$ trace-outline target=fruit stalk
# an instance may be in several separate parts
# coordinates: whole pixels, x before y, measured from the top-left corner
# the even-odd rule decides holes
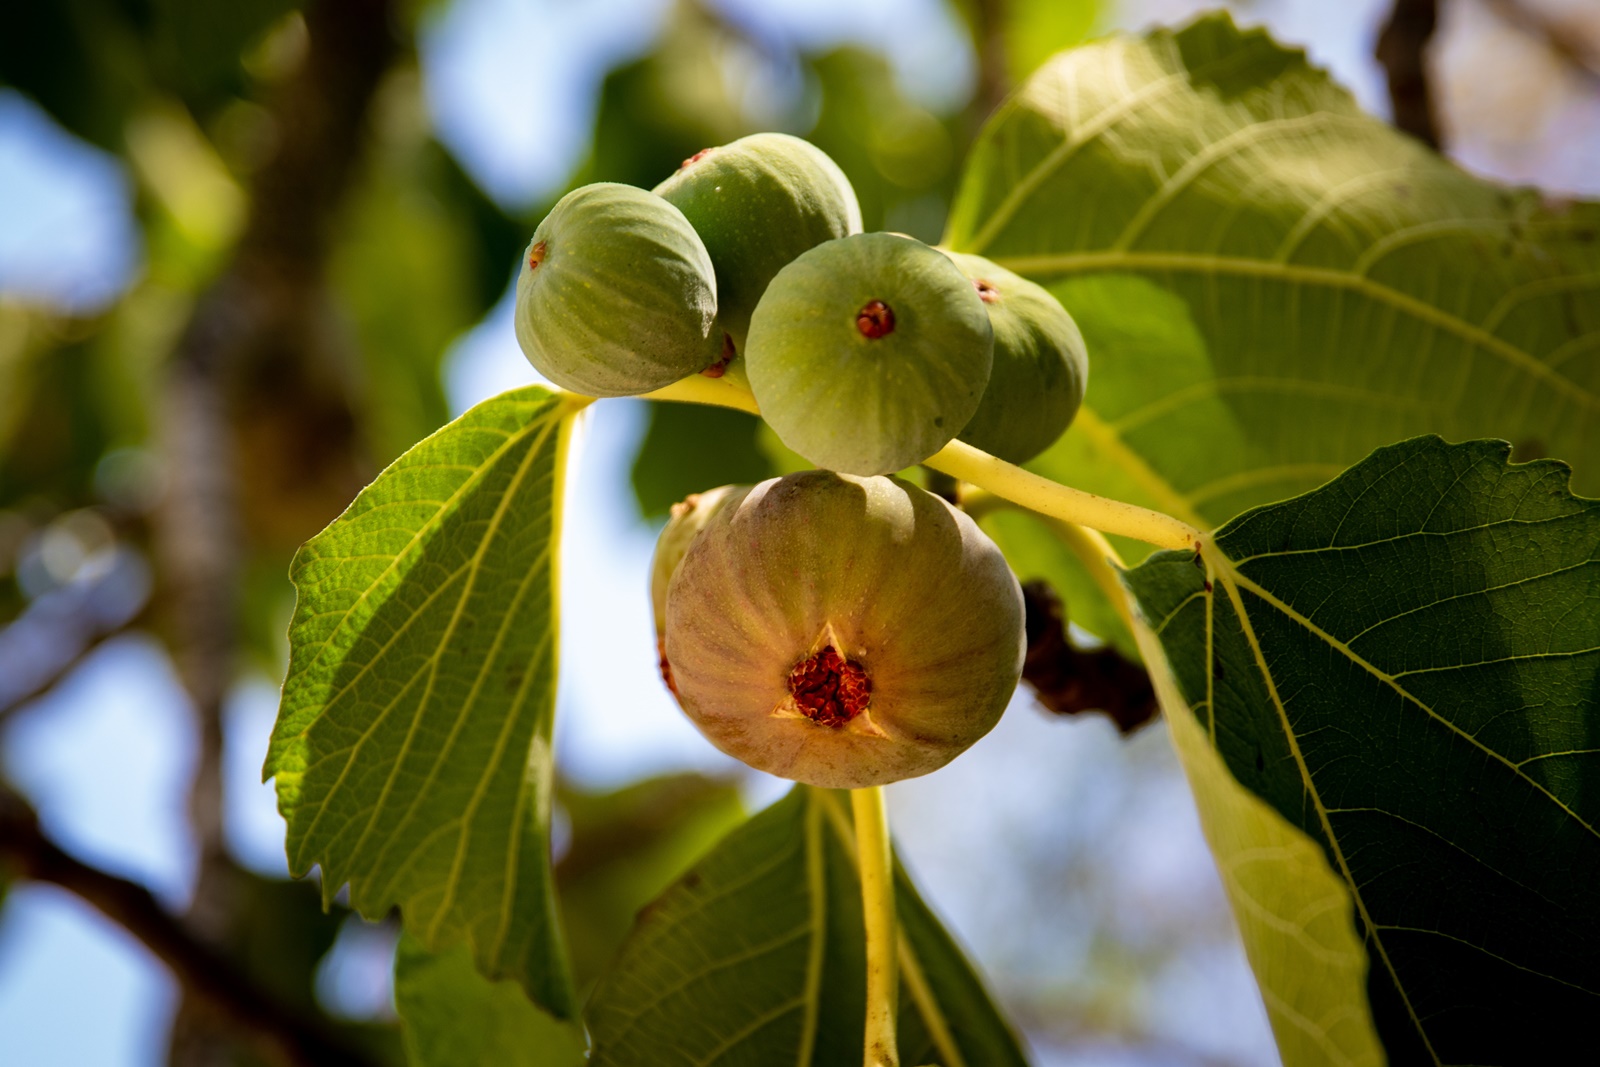
[[[1193,551],[1202,543],[1202,533],[1187,523],[1160,512],[1065,486],[999,459],[959,441],[952,441],[923,464],[972,484],[1040,514],[1107,533],[1133,538],[1163,548]],[[760,414],[750,393],[733,381],[694,376],[644,395],[651,399],[708,404]]]
[[[1162,548],[1193,551],[1201,544],[1202,534],[1189,524],[1160,512],[1065,486],[982,452],[957,439],[924,461],[924,465],[975,485],[1040,514],[1107,533],[1130,537]]]
[[[883,787],[876,786],[851,790],[851,796],[856,834],[866,936],[866,1009],[864,1067],[899,1067],[896,1031],[898,982],[897,965],[897,940],[892,863]]]

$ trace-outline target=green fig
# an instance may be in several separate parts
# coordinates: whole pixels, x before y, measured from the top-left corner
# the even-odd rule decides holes
[[[538,226],[523,260],[517,285],[515,323],[517,339],[533,367],[558,386],[590,396],[638,395],[670,384],[718,361],[725,338],[715,324],[717,295],[713,266],[695,230],[674,205],[641,189],[613,183],[598,183],[582,187],[565,195]]]
[[[926,774],[944,765],[994,727],[1018,682],[1025,648],[1022,593],[1000,552],[967,516],[932,494],[899,479],[807,471],[732,490],[711,512],[669,580],[663,653],[681,708],[717,748],[769,773],[828,788],[859,788]]]
[[[976,412],[990,373],[993,341],[989,317],[975,287],[947,257],[917,240],[875,232],[832,240],[807,251],[779,272],[756,307],[745,355],[749,385],[765,419],[786,446],[820,467],[860,475],[886,474],[919,463],[951,441]]]
[[[859,202],[847,178],[830,157],[803,139],[780,133],[759,133],[696,154],[653,191],[682,210],[705,244],[716,274],[720,323],[742,351],[755,305],[776,273],[803,252],[823,242],[861,231]]]
[[[1012,463],[1022,463],[1040,454],[1067,430],[1082,403],[1088,376],[1087,352],[1082,336],[1072,317],[1046,289],[982,257],[963,253],[946,253],[973,283],[987,310],[994,335],[993,365],[986,390],[972,419],[958,435],[961,440]]]

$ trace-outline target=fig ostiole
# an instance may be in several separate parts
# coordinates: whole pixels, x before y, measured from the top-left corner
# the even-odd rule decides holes
[[[1079,410],[1087,384],[1088,360],[1083,337],[1072,317],[1046,289],[982,257],[960,253],[946,253],[972,282],[988,313],[994,336],[993,363],[987,387],[974,415],[957,436],[967,443],[1013,463],[1022,463],[1042,453],[1065,432]]]
[[[752,319],[744,360],[748,382],[765,419],[785,445],[819,467],[859,475],[887,474],[922,462],[954,438],[977,412],[992,366],[993,331],[984,304],[971,282],[944,254],[916,240],[888,233],[853,235],[816,246],[783,268],[768,286]]]
[[[733,487],[710,508],[670,577],[665,604],[664,661],[682,709],[717,748],[763,771],[825,788],[860,788],[926,774],[946,764],[995,726],[1018,682],[1025,649],[1021,590],[998,549],[969,518],[941,499],[900,479],[806,471],[746,487]]]
[[[539,225],[523,258],[516,291],[515,330],[521,348],[536,370],[560,387],[591,396],[635,395],[658,389],[719,362],[726,338],[716,323],[718,304],[714,269],[702,241],[683,213],[667,201],[641,189],[613,183],[597,183],[576,189],[562,198]]]
[[[824,152],[800,138],[780,133],[758,133],[696,154],[653,190],[681,210],[703,240],[716,273],[720,323],[742,351],[755,305],[776,273],[800,254],[822,242],[862,231],[861,216],[856,196],[845,174]]]

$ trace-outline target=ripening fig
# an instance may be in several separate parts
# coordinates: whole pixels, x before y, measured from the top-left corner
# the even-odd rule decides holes
[[[650,591],[657,637],[661,637],[665,629],[667,588],[671,578],[696,535],[706,524],[714,512],[731,494],[750,487],[729,485],[690,495],[684,500],[672,506],[668,521],[659,535],[652,561]]]
[[[715,746],[758,769],[817,786],[855,789],[933,772],[994,727],[1018,682],[1024,651],[1022,591],[998,549],[966,515],[922,489],[893,477],[860,477],[810,470],[731,491],[712,511],[668,583],[664,653],[681,707]]]
[[[993,330],[975,287],[947,257],[917,240],[874,232],[826,242],[799,256],[776,276],[756,308],[745,353],[747,380],[764,417],[785,445],[818,466],[859,475],[886,474],[921,462],[953,439],[975,413],[990,374]]]
[[[1042,287],[978,255],[947,253],[973,284],[987,310],[994,335],[993,365],[986,390],[973,418],[957,436],[964,441],[1012,463],[1021,463],[1038,455],[1056,441],[1072,422],[1084,397],[1088,373],[1086,348],[1077,324],[1057,300]]]
[[[660,388],[718,362],[724,338],[716,326],[717,290],[710,258],[693,227],[671,203],[640,189],[610,182],[584,186],[565,195],[538,226],[523,260],[516,290],[515,332],[525,355],[538,371],[558,386],[590,396],[634,395]]]
[[[755,306],[775,274],[798,255],[825,241],[861,231],[861,217],[857,199],[848,179],[830,157],[803,139],[780,133],[759,133],[696,154],[653,191],[680,209],[704,241],[716,273],[720,322],[742,352]]]

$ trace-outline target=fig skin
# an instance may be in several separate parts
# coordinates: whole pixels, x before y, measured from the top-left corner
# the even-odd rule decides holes
[[[952,252],[947,255],[975,285],[986,307],[994,334],[993,364],[988,385],[973,418],[958,435],[961,440],[1012,463],[1020,464],[1042,453],[1066,431],[1081,406],[1088,379],[1088,357],[1083,337],[1071,315],[1046,289],[982,257]]]
[[[667,589],[671,578],[695,538],[717,509],[731,494],[752,488],[747,485],[727,485],[692,495],[671,507],[669,519],[659,535],[651,566],[650,591],[654,620],[658,641],[662,639],[665,630]]]
[[[786,446],[820,467],[858,475],[886,474],[917,464],[950,442],[976,412],[991,371],[993,338],[989,317],[974,286],[945,255],[915,240],[883,232],[850,236],[816,246],[783,268],[763,295],[752,320],[745,358],[748,382],[764,417]]]
[[[1022,592],[999,551],[968,517],[936,496],[899,479],[806,471],[730,492],[691,543],[668,587],[664,648],[681,707],[715,746],[759,770],[826,788],[860,788],[919,776],[943,766],[995,726],[1019,680],[1025,647]],[[830,649],[840,696],[828,715],[801,707],[790,679],[808,677],[796,667],[828,667]]]
[[[676,207],[646,191],[617,183],[596,183],[576,189],[562,198],[539,225],[523,258],[516,292],[515,331],[522,350],[536,370],[562,388],[597,397],[636,395],[666,386],[718,361],[724,336],[716,326],[717,292],[711,260],[695,230]]]
[[[856,195],[844,173],[831,158],[807,141],[782,133],[759,133],[698,153],[653,191],[680,209],[696,230],[708,250],[717,280],[720,323],[741,353],[745,346],[751,317],[759,299],[777,272],[800,254],[825,241],[860,232],[863,224]]]

